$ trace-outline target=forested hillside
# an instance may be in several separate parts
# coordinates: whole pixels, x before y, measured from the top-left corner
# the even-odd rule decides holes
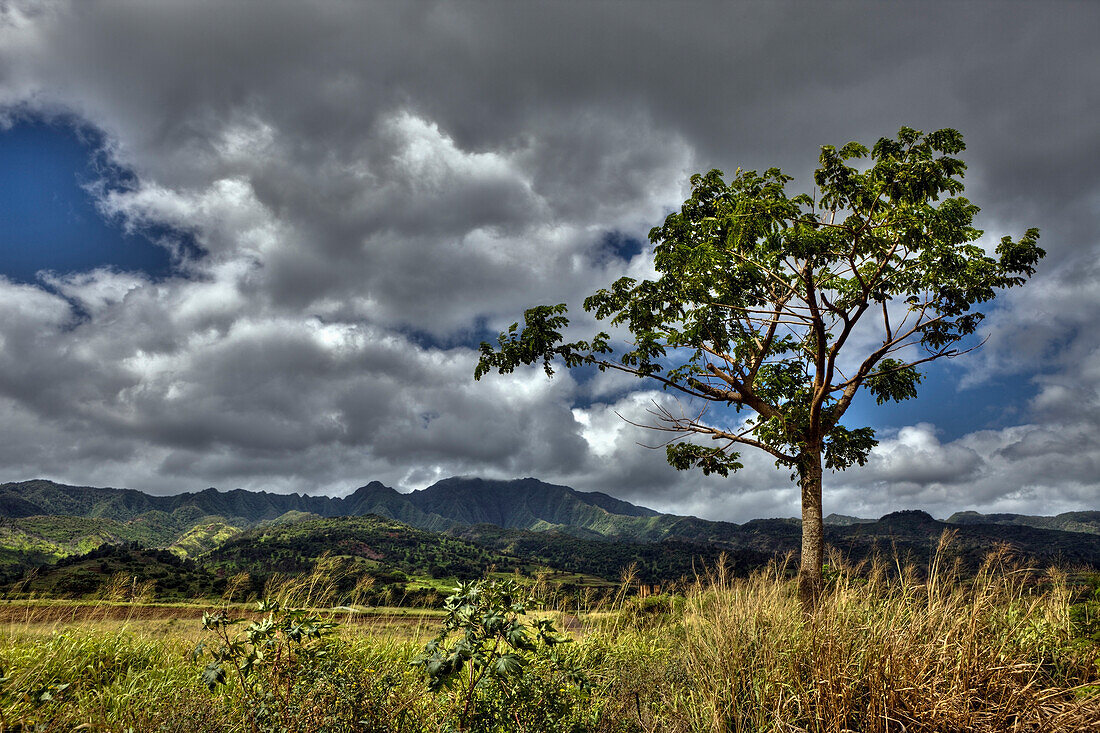
[[[653,585],[695,576],[725,553],[730,567],[740,575],[800,549],[801,525],[795,519],[758,519],[740,525],[661,513],[607,496],[528,479],[510,481],[452,478],[406,495],[375,481],[342,498],[212,490],[172,496],[152,496],[139,491],[65,486],[41,480],[0,485],[0,576],[13,583],[32,567],[44,578],[59,559],[84,557],[97,547],[120,544],[168,550],[179,558],[195,558],[211,577],[190,587],[213,588],[218,578],[247,571],[256,590],[274,573],[308,573],[322,556],[341,559],[337,568],[347,578],[371,574],[378,588],[389,587],[391,597],[432,585],[431,580],[481,577],[487,570],[532,572],[539,566],[584,576],[591,582],[614,582],[632,565],[638,581]],[[879,555],[906,558],[925,565],[945,532],[953,534],[950,553],[968,570],[975,569],[989,550],[1003,544],[1025,564],[1100,569],[1100,512],[1078,512],[1051,517],[959,513],[945,523],[919,511],[901,511],[875,520],[833,515],[825,530],[828,544],[853,563]],[[42,587],[86,588],[92,583],[88,576]],[[75,571],[63,563],[56,572],[72,575]],[[99,580],[108,569],[100,563]]]

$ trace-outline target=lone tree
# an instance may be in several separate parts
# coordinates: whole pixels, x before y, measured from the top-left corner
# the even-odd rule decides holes
[[[495,346],[482,342],[475,380],[494,369],[503,374],[539,360],[550,377],[555,359],[570,368],[589,365],[631,373],[691,398],[688,410],[654,409],[652,428],[674,434],[666,449],[670,465],[724,476],[740,468],[738,448],[749,445],[775,457],[777,467],[788,467],[801,487],[802,539],[799,591],[804,603],[812,607],[823,585],[822,471],[864,464],[876,441],[870,427],[848,428],[840,421],[863,386],[881,403],[914,398],[922,376],[918,365],[967,352],[960,342],[974,332],[984,317],[973,306],[992,300],[1000,289],[1021,285],[1032,275],[1044,251],[1037,246],[1038,229],[1029,229],[1020,240],[1003,237],[991,257],[975,242],[983,233],[971,225],[978,208],[960,195],[965,164],[955,156],[965,149],[961,133],[947,128],[927,135],[905,126],[895,139],[881,138],[870,151],[860,143],[822,147],[814,194],[787,195],[786,186],[792,179],[774,167],[761,174],[738,170],[728,184],[719,170],[691,177],[691,198],[650,232],[658,279],[637,281],[626,276],[584,300],[584,310],[630,332],[630,337],[617,349],[604,331],[587,341],[565,342],[561,333],[568,323],[565,304],[538,306],[525,311],[522,331],[514,323]],[[744,418],[708,420],[711,403],[746,411]],[[870,155],[869,167],[849,164]]]

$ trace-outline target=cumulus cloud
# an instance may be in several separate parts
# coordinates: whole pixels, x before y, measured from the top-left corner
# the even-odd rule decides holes
[[[877,480],[892,484],[910,484],[917,487],[933,484],[955,484],[968,482],[982,466],[983,460],[978,453],[964,446],[955,443],[944,445],[936,438],[934,426],[923,423],[901,429],[893,439],[880,443],[870,460],[871,466],[867,472]]]
[[[1038,279],[993,310],[971,379],[997,374],[1019,378],[1037,392],[1024,423],[941,442],[936,427],[922,423],[887,433],[866,467],[827,477],[827,510],[874,514],[902,507],[1045,510],[1094,504],[1100,358],[1088,333],[1100,286],[1095,228],[1100,185],[1091,165],[1100,137],[1087,123],[1100,106],[1095,28],[1100,9],[1075,3],[1054,10],[926,3],[919,17],[904,7],[849,2],[819,13],[798,2],[739,6],[699,2],[626,13],[616,2],[551,7],[506,3],[265,4],[0,2],[0,121],[8,125],[28,116],[85,124],[102,132],[105,158],[133,174],[130,185],[89,187],[104,217],[135,231],[157,230],[176,267],[167,278],[114,270],[44,274],[33,285],[0,279],[0,454],[6,479],[33,477],[171,491],[211,486],[339,493],[376,478],[411,490],[458,472],[504,478],[530,474],[669,510],[734,520],[797,514],[798,494],[766,455],[744,452],[745,470],[728,480],[672,471],[648,444],[660,438],[619,418],[645,422],[647,406],[671,399],[613,374],[547,379],[537,370],[472,382],[476,341],[519,318],[529,304],[579,301],[621,275],[646,276],[649,258],[609,254],[608,235],[640,239],[684,198],[688,174],[709,168],[782,166],[805,179],[822,144],[887,135],[901,125],[960,127],[971,142],[969,195],[982,206],[991,237],[1039,225],[1051,257]]]

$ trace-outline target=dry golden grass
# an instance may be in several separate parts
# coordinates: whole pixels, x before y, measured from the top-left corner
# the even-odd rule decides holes
[[[628,598],[629,572],[610,606],[588,614],[546,611],[577,640],[561,649],[586,676],[589,691],[548,700],[545,679],[517,689],[514,700],[488,697],[478,704],[527,706],[514,719],[537,720],[545,708],[558,717],[538,730],[707,732],[926,733],[954,731],[1039,733],[1100,730],[1100,645],[1074,636],[1064,575],[1019,569],[1003,549],[992,554],[976,577],[961,578],[946,546],[929,567],[917,570],[882,563],[848,569],[834,559],[826,592],[814,613],[803,612],[787,566],[780,562],[746,579],[735,579],[721,563],[676,600]],[[50,722],[57,731],[87,723],[85,730],[250,731],[249,711],[203,689],[190,651],[200,637],[201,606],[128,604],[105,599],[97,604],[0,604],[0,663],[10,678],[0,699],[0,721]],[[341,662],[325,684],[340,684],[339,695],[358,695],[355,709],[375,722],[367,728],[350,718],[334,730],[439,731],[449,725],[444,702],[431,696],[407,662],[438,628],[438,612],[345,606],[332,609],[335,581],[322,570],[312,576],[275,579],[267,591],[285,606],[323,608],[341,625],[333,653]],[[32,698],[56,684],[70,685],[45,704]],[[304,698],[319,704],[336,693],[318,688]],[[245,610],[231,590],[223,600],[238,616]]]
[[[721,565],[687,594],[680,622],[665,625],[660,674],[649,674],[650,704],[638,696],[638,684],[624,686],[619,715],[633,713],[640,730],[695,731],[857,731],[861,733],[967,731],[1100,731],[1100,649],[1072,640],[1064,578],[1048,573],[1036,587],[1036,574],[1014,567],[1003,550],[992,553],[976,578],[965,581],[938,559],[922,579],[911,569],[872,566],[861,573],[845,570],[835,575],[816,612],[804,613],[782,563],[747,580],[734,580]]]

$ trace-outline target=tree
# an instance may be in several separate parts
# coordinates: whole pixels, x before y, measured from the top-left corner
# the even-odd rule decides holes
[[[494,369],[503,374],[539,361],[550,377],[557,359],[570,368],[588,365],[630,373],[687,397],[690,405],[678,414],[657,406],[651,428],[673,433],[665,448],[670,465],[725,476],[740,468],[738,448],[746,445],[769,453],[801,487],[802,533],[799,590],[804,602],[812,606],[823,585],[822,471],[864,464],[876,441],[870,427],[848,428],[840,421],[862,387],[880,403],[914,398],[921,380],[920,365],[962,353],[984,316],[973,307],[993,299],[999,290],[1024,284],[1045,252],[1037,246],[1038,230],[1030,228],[1018,241],[1004,236],[991,256],[976,242],[983,233],[972,225],[979,208],[960,196],[965,163],[954,156],[965,149],[961,133],[947,128],[927,135],[905,126],[895,139],[881,138],[870,151],[860,143],[822,147],[814,194],[787,195],[786,185],[793,179],[774,168],[762,173],[738,170],[728,184],[719,170],[691,177],[692,196],[651,233],[657,280],[622,278],[584,300],[585,310],[630,333],[618,349],[605,331],[586,341],[565,342],[562,333],[568,324],[565,304],[527,309],[522,331],[514,324],[493,345],[482,343],[475,379]],[[707,414],[712,404],[747,413],[732,420],[715,420]],[[853,163],[870,155],[862,170]]]

